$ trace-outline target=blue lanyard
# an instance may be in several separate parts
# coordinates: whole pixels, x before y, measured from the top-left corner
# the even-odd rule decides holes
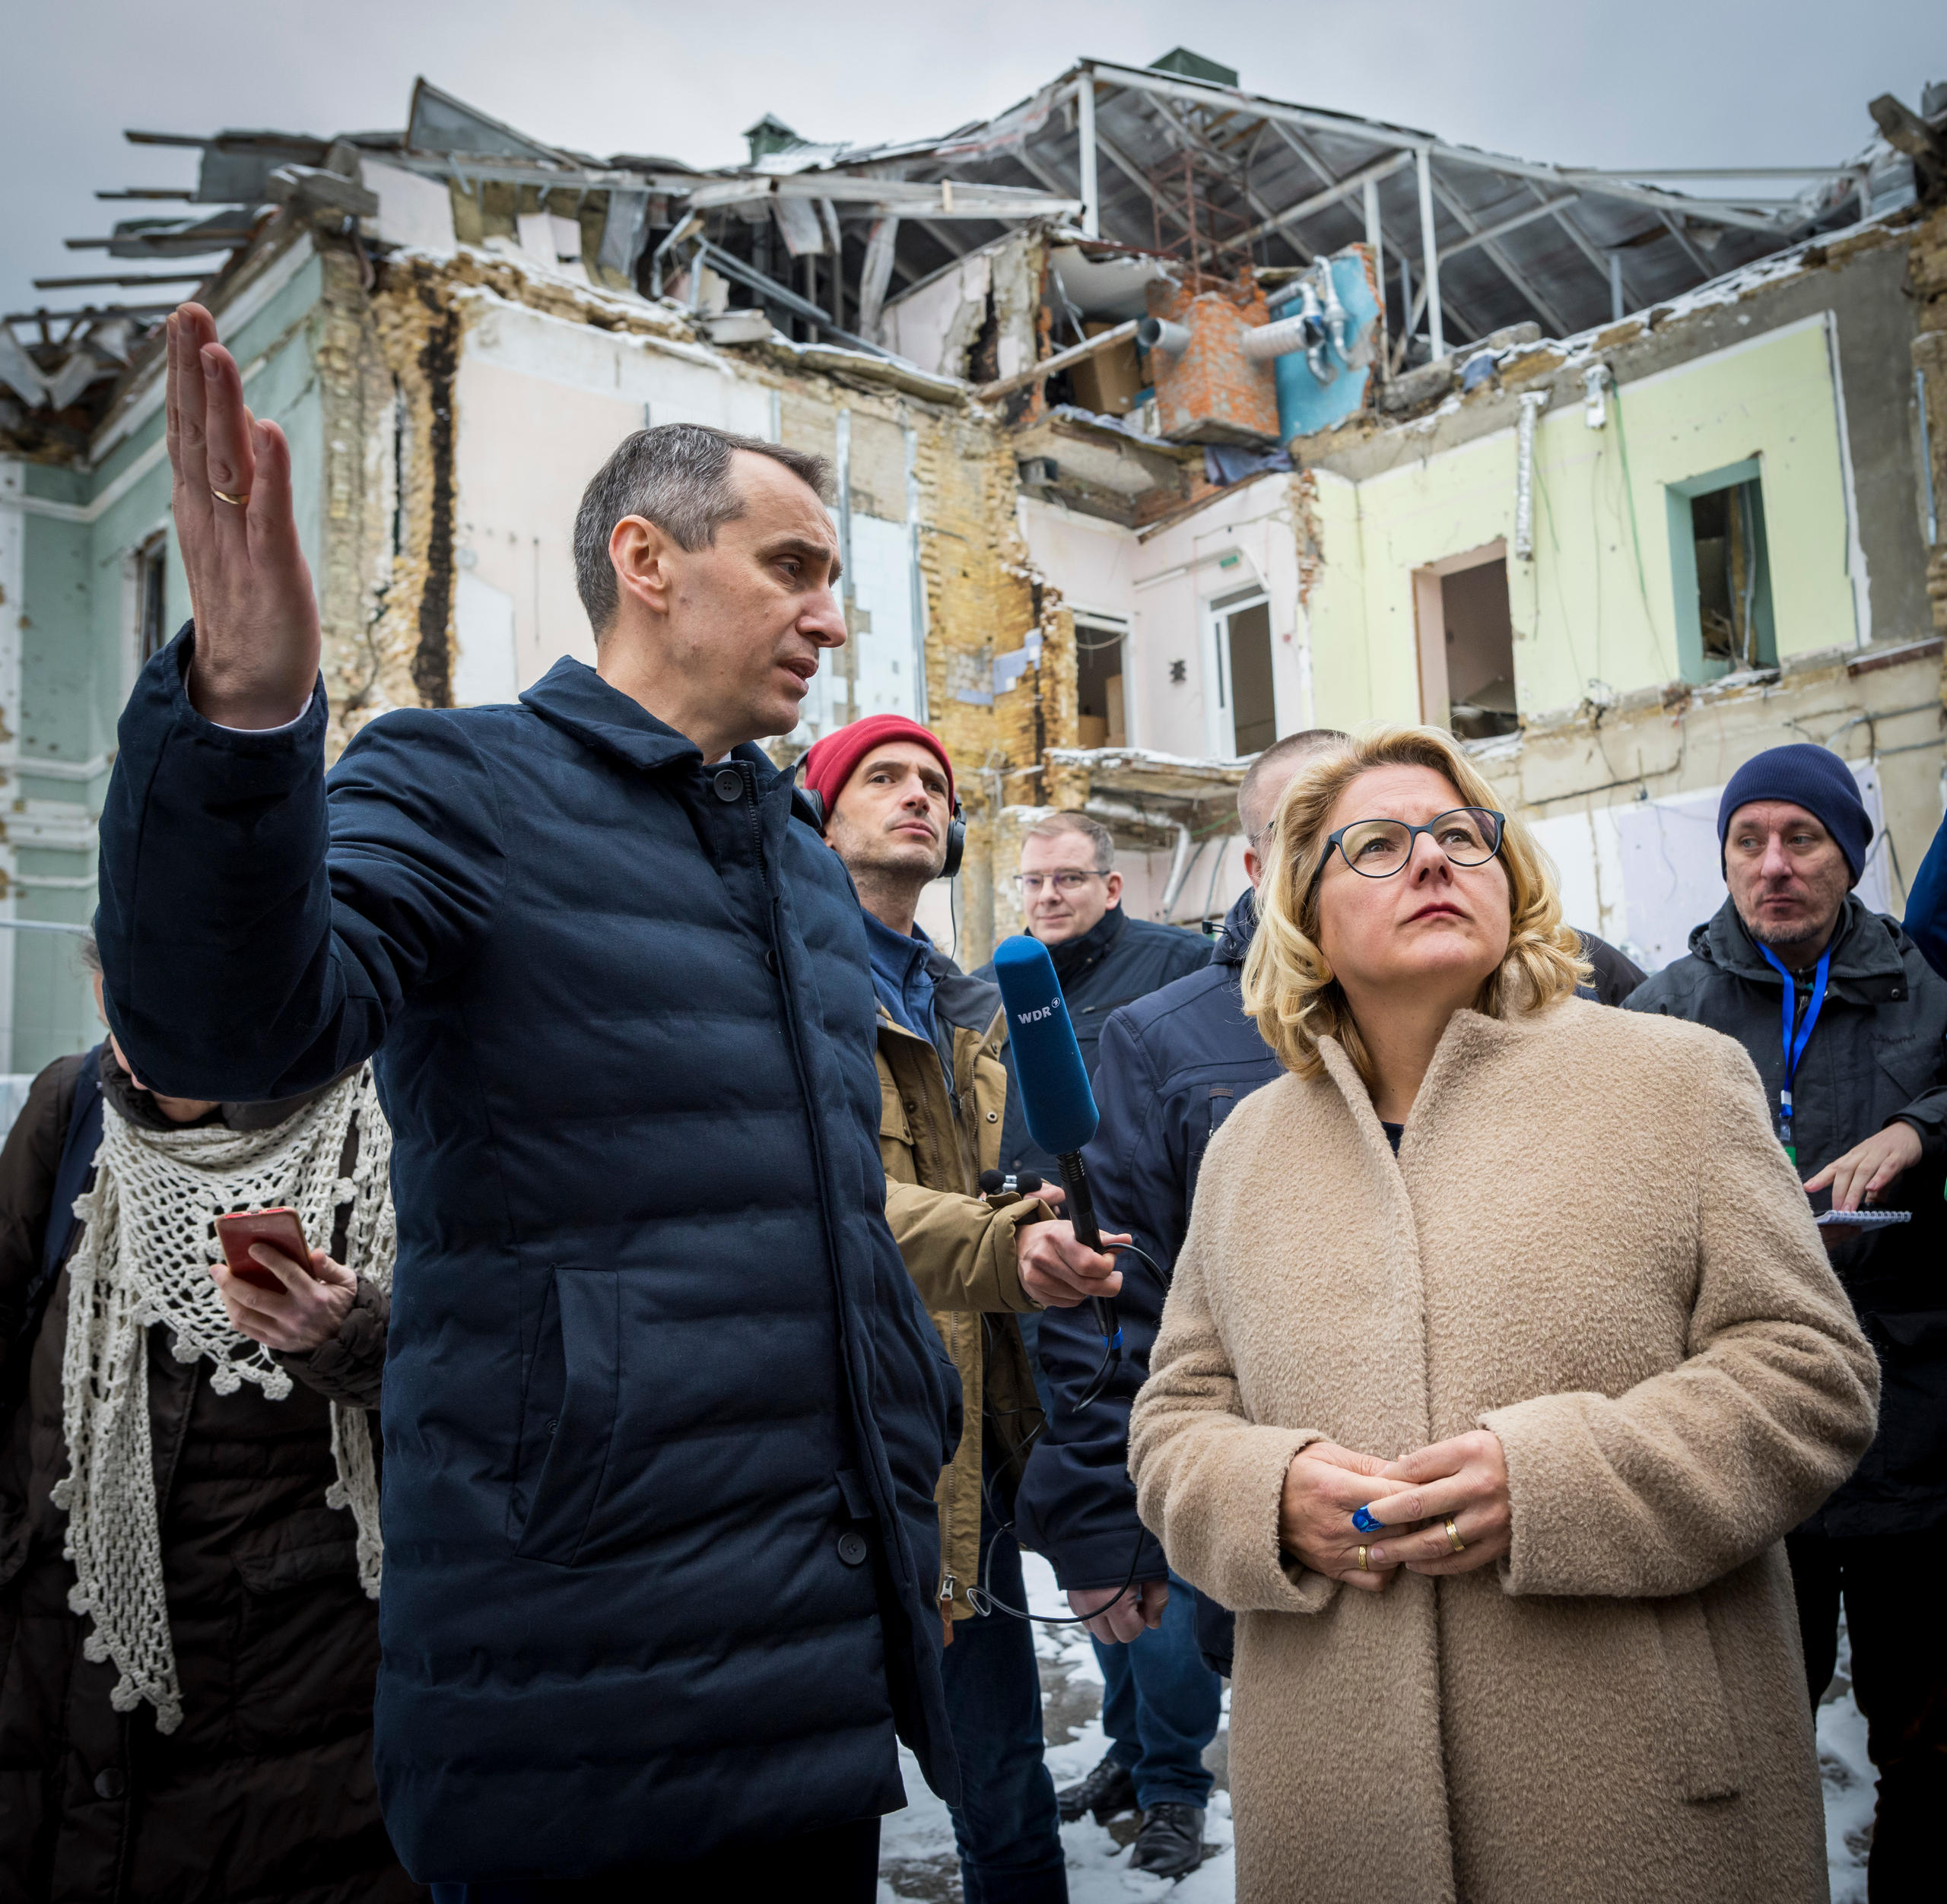
[[[1818,960],[1803,1022],[1795,1029],[1796,996],[1794,977],[1769,949],[1760,943],[1757,948],[1784,981],[1781,1003],[1783,1079],[1780,1093],[1779,1134],[1787,1155],[1796,1165],[1796,1156],[1793,1132],[1793,1089],[1796,1071],[1826,997],[1831,954],[1829,947]]]

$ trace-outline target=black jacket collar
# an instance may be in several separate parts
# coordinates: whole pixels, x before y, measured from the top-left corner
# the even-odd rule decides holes
[[[1892,922],[1870,911],[1854,894],[1847,894],[1832,944],[1828,983],[1844,986],[1856,996],[1878,999],[1889,983],[1903,983],[1905,977],[1902,936]],[[1783,982],[1754,941],[1732,901],[1727,899],[1717,915],[1691,933],[1689,950],[1700,960],[1732,976],[1771,988],[1780,988]]]
[[[700,750],[694,743],[603,680],[595,669],[565,655],[538,682],[519,696],[520,703],[588,746],[641,771],[655,771],[681,762],[703,765]],[[732,749],[730,758],[754,766],[760,797],[777,777],[777,769],[760,747],[748,742]]]
[[[1212,954],[1212,963],[1240,966],[1245,959],[1254,936],[1256,925],[1255,890],[1247,886],[1235,900],[1228,914]]]
[[[1107,910],[1099,922],[1086,933],[1049,948],[1059,981],[1066,987],[1069,981],[1100,960],[1114,946],[1126,927],[1128,915],[1119,903]]]
[[[1002,1008],[999,985],[964,973],[952,960],[935,949],[926,962],[935,984],[934,1008],[937,1018],[947,1023],[984,1035]]]

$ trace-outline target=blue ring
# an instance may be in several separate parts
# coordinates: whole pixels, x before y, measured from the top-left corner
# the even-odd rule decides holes
[[[1354,1527],[1361,1533],[1373,1533],[1381,1530],[1384,1525],[1372,1515],[1369,1505],[1362,1505],[1355,1510],[1351,1517]]]

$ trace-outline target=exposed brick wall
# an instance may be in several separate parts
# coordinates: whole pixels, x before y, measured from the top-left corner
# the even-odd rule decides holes
[[[921,564],[929,606],[929,703],[933,725],[956,760],[968,823],[961,936],[963,965],[981,963],[1014,922],[1008,881],[1015,858],[996,830],[1000,809],[1032,801],[1079,804],[1080,786],[1052,787],[1041,757],[1047,747],[1075,745],[1076,727],[1073,620],[1031,564],[1018,528],[1012,443],[993,427],[967,413],[949,413],[920,430],[917,462],[922,500]],[[994,656],[1021,649],[1038,630],[1042,658],[987,706],[959,698],[961,692],[991,692]]]
[[[1014,446],[998,420],[979,411],[936,405],[755,352],[738,354],[740,373],[777,391],[782,440],[830,456],[840,409],[850,412],[853,508],[896,520],[905,513],[903,428],[913,427],[920,500],[920,557],[926,607],[929,717],[954,756],[968,823],[959,944],[963,963],[979,963],[1015,922],[1006,878],[1015,868],[1012,847],[996,850],[996,816],[1003,806],[1080,804],[1086,789],[1074,770],[1045,768],[1046,749],[1077,744],[1073,618],[1034,567],[1018,530]],[[351,276],[334,279],[326,323],[336,411],[331,438],[346,447],[327,471],[335,502],[328,533],[326,674],[333,706],[332,754],[376,713],[427,699],[426,657],[432,633],[451,643],[452,529],[439,500],[453,485],[450,369],[462,346],[468,287],[486,287],[513,302],[605,328],[680,333],[681,322],[654,309],[618,313],[563,284],[531,278],[513,262],[465,254],[453,260],[398,260],[369,294]],[[994,657],[1020,649],[1038,632],[1041,658],[989,704],[961,697],[993,693]]]
[[[323,531],[320,573],[316,576],[323,642],[322,667],[332,717],[328,750],[333,758],[364,718],[381,670],[375,635],[386,589],[392,526],[393,383],[380,344],[375,311],[364,290],[360,259],[348,247],[319,240],[324,293],[312,314],[311,354],[319,384],[322,419]]]
[[[1160,351],[1152,354],[1161,433],[1174,437],[1196,430],[1217,440],[1255,437],[1275,443],[1278,430],[1275,379],[1271,365],[1248,360],[1240,350],[1243,332],[1269,322],[1267,298],[1247,273],[1239,286],[1196,290],[1195,281],[1180,285],[1158,282],[1148,293],[1151,315],[1187,325],[1192,340],[1182,356],[1174,358]]]

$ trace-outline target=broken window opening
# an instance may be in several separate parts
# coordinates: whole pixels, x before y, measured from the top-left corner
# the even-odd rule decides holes
[[[986,299],[983,320],[968,351],[968,378],[977,384],[993,382],[999,378],[999,354],[1001,328],[995,300],[990,290]]]
[[[167,538],[166,532],[158,532],[145,541],[137,553],[138,665],[145,663],[170,640],[167,602]]]
[[[1255,585],[1218,598],[1211,605],[1215,624],[1215,684],[1218,729],[1215,744],[1235,759],[1259,753],[1277,738],[1269,601]]]
[[[1443,630],[1446,646],[1450,730],[1459,738],[1480,740],[1516,731],[1519,727],[1507,565],[1504,557],[1440,577]]]
[[[1107,620],[1077,616],[1075,623],[1078,726],[1080,744],[1083,747],[1119,747],[1128,745],[1123,696],[1125,626]]]
[[[1762,509],[1757,480],[1692,497],[1691,514],[1697,566],[1698,608],[1701,652],[1707,671],[1733,671],[1768,666],[1774,659],[1770,625],[1768,579],[1762,538]]]
[[[1498,540],[1413,571],[1412,579],[1420,675],[1421,719],[1429,725],[1445,726],[1461,740],[1485,739],[1517,731],[1520,727],[1505,543]]]
[[[1777,655],[1761,467],[1758,458],[1669,485],[1666,491],[1679,661],[1682,679],[1698,684],[1733,672],[1775,667]]]

